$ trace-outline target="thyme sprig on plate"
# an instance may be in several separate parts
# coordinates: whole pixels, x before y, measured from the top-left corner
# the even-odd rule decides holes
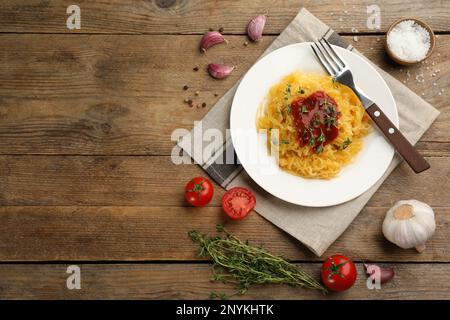
[[[284,96],[284,100],[287,102],[291,97],[292,91],[291,93],[292,87],[292,85],[290,84],[288,84],[285,89]]]
[[[334,144],[333,146],[338,150],[343,150],[347,148],[352,142],[353,141],[349,138],[346,138],[346,141],[345,139],[342,145],[340,145]]]
[[[225,283],[235,283],[238,294],[243,294],[254,285],[263,284],[285,284],[319,290],[326,294],[327,291],[320,283],[307,273],[295,265],[280,257],[272,255],[261,247],[252,246],[248,242],[244,242],[229,233],[222,225],[217,225],[218,232],[222,232],[224,236],[209,237],[195,230],[188,232],[190,238],[199,245],[199,256],[211,258],[213,262],[213,272],[212,281],[221,281]],[[221,297],[220,295],[214,294],[213,297]]]

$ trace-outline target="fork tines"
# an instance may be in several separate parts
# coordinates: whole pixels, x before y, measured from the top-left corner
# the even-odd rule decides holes
[[[343,61],[325,38],[323,38],[311,45],[312,48],[315,54],[321,63],[331,76],[335,76],[339,74],[345,66],[345,64]]]

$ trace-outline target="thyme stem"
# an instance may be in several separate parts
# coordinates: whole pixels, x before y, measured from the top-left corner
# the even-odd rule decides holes
[[[193,230],[188,233],[191,239],[199,245],[199,256],[212,258],[213,264],[213,275],[212,280],[236,284],[237,294],[243,294],[252,286],[258,284],[285,284],[319,290],[326,294],[327,291],[321,284],[307,273],[295,265],[280,257],[271,254],[260,247],[252,246],[244,242],[227,232],[222,225],[217,225],[218,232],[223,232],[224,236],[209,237],[195,230]]]

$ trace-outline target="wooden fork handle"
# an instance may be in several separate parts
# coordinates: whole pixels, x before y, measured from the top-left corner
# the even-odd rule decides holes
[[[403,135],[400,131],[389,119],[377,105],[374,103],[366,109],[367,112],[385,136],[390,142],[396,150],[416,173],[419,173],[428,169],[430,165],[417,150],[411,144]]]

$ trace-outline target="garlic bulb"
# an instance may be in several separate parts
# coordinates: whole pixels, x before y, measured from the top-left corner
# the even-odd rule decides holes
[[[425,248],[425,243],[433,234],[436,227],[435,222],[435,218],[433,210],[430,206],[422,202],[415,200],[404,200],[396,203],[387,213],[383,223],[382,230],[386,239],[404,249],[414,248],[421,253]]]

